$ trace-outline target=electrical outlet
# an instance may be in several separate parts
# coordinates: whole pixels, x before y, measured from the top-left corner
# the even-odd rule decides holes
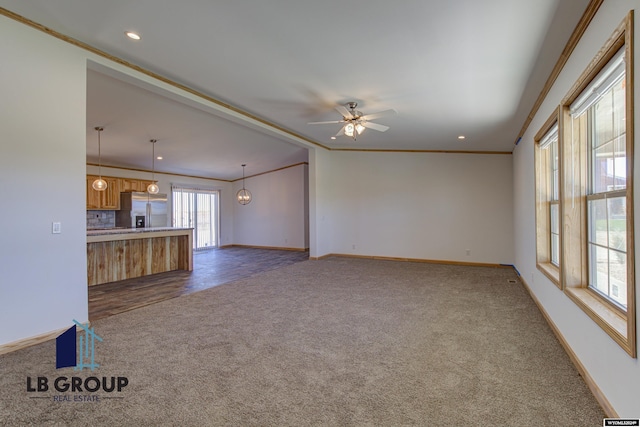
[[[356,249],[356,245],[354,243],[352,246],[353,251],[354,250]]]
[[[53,222],[52,225],[52,234],[61,234],[61,223],[59,222]]]
[[[470,249],[466,249],[466,255],[469,256],[471,255],[471,251]]]

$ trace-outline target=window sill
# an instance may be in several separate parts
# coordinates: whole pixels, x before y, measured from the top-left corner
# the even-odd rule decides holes
[[[600,300],[585,288],[566,288],[564,293],[572,300],[613,339],[628,353],[635,358],[635,351],[629,339],[627,325],[627,317]]]
[[[560,282],[560,275],[558,267],[550,263],[537,263],[537,268],[550,280],[560,289],[562,289]]]

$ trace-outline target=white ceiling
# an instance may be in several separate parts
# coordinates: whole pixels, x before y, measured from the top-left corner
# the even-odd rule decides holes
[[[397,0],[250,1],[92,0],[0,0],[1,7],[212,97],[330,148],[477,151],[510,151],[546,79],[589,1],[585,0]],[[155,165],[160,171],[235,180],[242,175],[240,164],[247,163],[247,176],[306,160],[306,149],[279,135],[243,125],[123,80],[90,69],[88,76],[87,161],[96,162],[97,138],[94,126],[103,125],[103,163],[149,170],[151,161],[151,138],[159,139],[155,150],[166,158]],[[343,136],[331,141],[341,125],[307,125],[311,121],[337,120],[341,118],[333,106],[355,100],[364,114],[394,108],[399,114],[373,120],[391,128],[385,133],[367,130],[356,142]],[[137,31],[143,39],[136,42],[124,36],[125,30]]]

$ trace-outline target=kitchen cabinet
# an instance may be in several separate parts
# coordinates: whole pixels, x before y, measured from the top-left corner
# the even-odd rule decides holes
[[[97,191],[93,189],[92,184],[99,176],[91,175],[87,175],[86,180],[86,210],[116,210],[120,209],[120,178],[102,176],[102,179],[106,181],[107,185],[107,189],[104,191]]]
[[[147,187],[152,181],[143,180],[137,179],[124,178],[120,178],[120,192],[147,192]]]
[[[120,210],[120,192],[146,192],[148,186],[153,181],[147,180],[101,176],[107,183],[107,189],[104,191],[97,191],[92,188],[92,183],[99,177],[95,175],[86,175],[86,210]]]

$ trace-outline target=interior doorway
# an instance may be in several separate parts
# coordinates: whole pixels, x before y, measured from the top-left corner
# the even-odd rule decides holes
[[[172,219],[174,227],[188,227],[194,229],[193,250],[201,250],[215,248],[219,246],[219,191],[195,188],[182,187],[174,185],[172,188],[172,200],[173,212]]]

